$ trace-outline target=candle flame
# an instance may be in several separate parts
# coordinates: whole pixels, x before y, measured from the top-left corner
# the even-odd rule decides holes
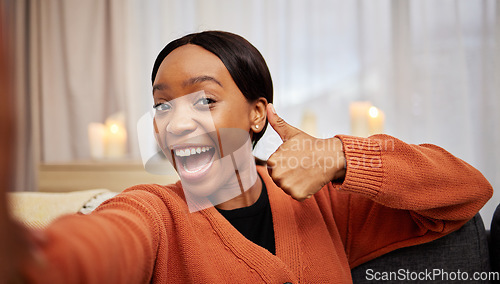
[[[369,113],[370,117],[374,118],[378,117],[379,113],[378,109],[375,107],[373,106],[369,108]]]
[[[112,124],[110,127],[110,129],[111,133],[115,134],[118,133],[119,129],[119,126],[116,124]]]

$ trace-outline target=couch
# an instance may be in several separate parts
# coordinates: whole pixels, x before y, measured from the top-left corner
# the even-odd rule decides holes
[[[61,193],[43,192],[22,192],[8,193],[8,205],[14,218],[25,225],[32,228],[42,228],[46,226],[55,219],[60,216],[65,214],[78,213],[88,214],[104,201],[118,194],[107,189],[92,189],[79,191]]]

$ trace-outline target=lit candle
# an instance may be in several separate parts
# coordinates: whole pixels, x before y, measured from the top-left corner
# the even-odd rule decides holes
[[[371,103],[366,101],[361,101],[357,102],[352,102],[350,105],[351,132],[352,136],[365,137],[370,136],[370,129],[368,120],[368,116],[369,110],[371,106]]]
[[[105,144],[106,128],[104,124],[100,123],[90,123],[88,127],[88,133],[90,152],[92,159],[100,159],[104,158],[105,154]]]
[[[383,133],[384,129],[384,122],[385,116],[383,112],[377,108],[373,106],[369,108],[369,123],[370,135],[378,134]]]
[[[118,120],[108,119],[106,122],[106,134],[105,138],[106,150],[106,158],[124,158],[126,151],[126,145],[127,135],[126,131],[122,122]]]

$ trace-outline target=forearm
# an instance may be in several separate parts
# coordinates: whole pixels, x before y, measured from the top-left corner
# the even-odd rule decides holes
[[[492,187],[481,174],[474,168],[440,148],[432,145],[410,145],[388,135],[376,135],[369,139],[346,136],[338,136],[342,141],[347,164],[345,179],[340,183],[334,183],[331,189],[334,215],[340,233],[343,238],[351,265],[355,266],[395,249],[431,241],[460,228],[465,222],[473,217],[492,195]]]
[[[38,254],[40,258],[30,262],[26,266],[26,276],[31,283],[146,283],[151,276],[154,263],[156,247],[158,240],[151,228],[155,228],[153,217],[138,209],[143,205],[139,205],[132,199],[119,197],[115,200],[90,216],[78,215],[71,215],[58,219],[45,230],[46,241],[38,245]]]
[[[492,195],[492,187],[479,171],[441,148],[433,145],[413,145],[407,144],[393,137],[385,135],[376,135],[368,139],[345,136],[337,136],[342,140],[347,163],[346,176],[341,188],[350,192],[362,194],[387,207],[414,211],[420,214],[434,219],[449,220],[465,220],[473,217]]]

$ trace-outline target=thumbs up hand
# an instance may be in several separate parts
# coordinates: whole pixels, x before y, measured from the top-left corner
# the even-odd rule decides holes
[[[274,182],[285,192],[298,201],[302,201],[310,197],[321,189],[326,184],[331,181],[345,176],[345,156],[342,149],[342,144],[341,140],[337,138],[321,139],[313,137],[287,123],[280,117],[276,113],[272,104],[267,105],[267,115],[269,123],[282,139],[283,143],[268,159],[267,164],[269,173]]]

